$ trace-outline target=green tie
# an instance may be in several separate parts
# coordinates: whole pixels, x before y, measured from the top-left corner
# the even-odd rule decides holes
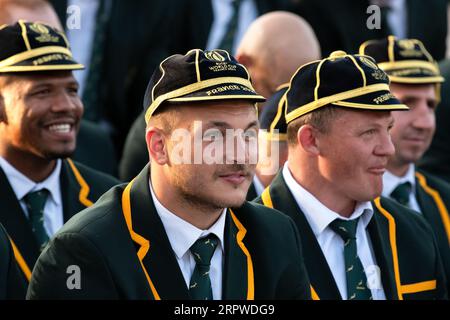
[[[372,300],[371,292],[367,286],[367,280],[362,263],[357,253],[356,233],[359,217],[358,219],[348,220],[337,219],[330,223],[330,228],[338,234],[344,240],[344,254],[346,275],[347,293],[348,300]]]
[[[222,39],[218,48],[223,49],[231,53],[232,53],[233,46],[237,29],[238,28],[239,12],[240,5],[242,0],[236,0],[232,1],[232,7],[233,11],[232,16],[228,23],[227,28]]]
[[[405,206],[409,207],[409,200],[410,194],[412,190],[412,186],[410,182],[405,182],[400,184],[394,189],[390,195],[390,197],[394,199],[401,204]]]
[[[88,73],[86,79],[86,84],[82,98],[84,106],[84,111],[83,118],[96,122],[100,120],[102,110],[99,109],[99,94],[101,75],[101,64],[104,57],[105,36],[107,24],[109,16],[105,0],[100,0],[99,6],[97,12],[95,29]]]
[[[189,292],[190,298],[194,300],[213,300],[211,282],[209,275],[210,267],[210,262],[218,243],[218,239],[215,235],[211,234],[206,237],[198,239],[191,247],[190,250],[194,257],[196,265],[190,281]]]
[[[49,239],[44,227],[44,209],[47,198],[49,193],[47,189],[42,189],[38,191],[30,192],[23,198],[25,202],[28,211],[30,224],[33,232],[38,242],[41,247],[41,249],[45,246]]]

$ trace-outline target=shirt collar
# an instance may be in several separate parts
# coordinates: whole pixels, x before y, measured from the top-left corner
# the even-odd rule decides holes
[[[261,195],[265,188],[264,186],[256,174],[255,174],[253,178],[253,182],[256,194],[259,196]]]
[[[224,247],[224,233],[226,213],[227,209],[225,208],[217,221],[207,230],[202,230],[194,226],[176,215],[163,206],[157,198],[152,188],[151,181],[149,181],[149,186],[154,204],[157,212],[162,222],[172,248],[179,260],[188,252],[190,248],[198,239],[206,236],[212,233],[218,237],[219,241],[219,246],[223,253]]]
[[[6,160],[2,157],[0,157],[0,166],[4,171],[11,186],[15,194],[17,199],[22,200],[29,192],[36,191],[40,190],[44,188],[48,190],[50,195],[49,199],[53,201],[57,205],[61,205],[62,200],[61,197],[60,186],[60,182],[61,160],[59,159],[56,160],[56,165],[53,171],[46,179],[41,182],[36,183],[19,171]]]
[[[390,197],[390,195],[397,186],[402,183],[406,182],[410,182],[412,187],[412,190],[415,190],[415,168],[414,164],[410,164],[408,170],[404,176],[400,177],[396,176],[387,170],[383,175],[383,188],[382,195],[386,197]]]
[[[299,184],[292,175],[288,167],[288,162],[286,162],[282,171],[283,177],[288,187],[292,193],[297,203],[297,204],[305,215],[308,222],[316,237],[317,237],[327,228],[330,223],[336,219],[351,220],[361,217],[361,220],[365,229],[373,216],[373,208],[370,201],[357,203],[354,211],[348,219],[331,210],[323,204],[313,195]]]

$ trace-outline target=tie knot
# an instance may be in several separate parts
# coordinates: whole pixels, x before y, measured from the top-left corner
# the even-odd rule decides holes
[[[410,194],[412,190],[412,186],[410,182],[405,182],[397,185],[397,186],[392,192],[390,195],[391,197],[401,204],[404,205],[408,206]]]
[[[24,200],[28,209],[30,213],[38,213],[43,210],[49,193],[50,192],[46,189],[41,189],[41,190],[30,192],[29,193],[25,195]]]
[[[210,234],[204,238],[200,238],[191,246],[190,250],[194,257],[196,264],[199,265],[209,266],[211,259],[218,244],[218,238],[214,234]]]
[[[331,222],[329,226],[335,232],[345,241],[349,240],[350,239],[356,239],[356,234],[357,226],[359,219],[359,218],[351,220],[346,220],[340,219],[338,218]]]

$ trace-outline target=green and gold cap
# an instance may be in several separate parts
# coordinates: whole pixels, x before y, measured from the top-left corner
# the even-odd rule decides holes
[[[388,75],[378,67],[373,58],[363,55],[351,55],[341,51],[335,51],[327,58],[311,62],[300,67],[291,79],[289,88],[286,94],[286,120],[288,124],[292,121],[319,108],[330,105],[355,109],[378,110],[408,110],[407,106],[399,102],[390,91]]]
[[[253,88],[249,74],[245,67],[237,62],[235,58],[226,51],[218,49],[209,51],[205,51],[198,49],[192,49],[184,55],[177,54],[169,57],[162,61],[151,77],[145,93],[144,101],[145,119],[147,123],[158,107],[164,102],[182,102],[205,101],[232,99],[242,99],[257,102],[262,102],[266,99],[257,93]]]
[[[287,126],[286,121],[284,116],[285,112],[286,104],[286,96],[285,94],[289,86],[289,83],[286,83],[279,86],[274,94],[270,97],[267,100],[262,106],[262,111],[259,117],[260,127],[260,136],[267,140],[274,141],[287,141]]]
[[[393,36],[388,36],[387,38],[376,40],[370,40],[363,43],[359,49],[359,53],[373,57],[381,69],[387,73],[391,82],[397,83],[414,84],[424,84],[441,83],[444,79],[441,75],[437,64],[420,40],[414,39],[398,39]]]
[[[28,22],[20,20],[12,25],[4,25],[0,26],[0,73],[21,72],[46,71],[53,70],[69,70],[84,69],[84,66],[73,59],[69,44],[66,37],[63,32],[45,24],[36,22]]]

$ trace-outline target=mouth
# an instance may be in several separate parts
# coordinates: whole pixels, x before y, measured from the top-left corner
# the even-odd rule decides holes
[[[375,167],[372,167],[368,169],[368,172],[375,175],[381,176],[385,173],[386,169],[386,167],[384,166],[379,166]]]
[[[249,174],[243,171],[240,171],[236,172],[232,172],[218,175],[220,176],[218,177],[234,185],[239,185],[243,183],[244,181],[248,179],[249,175]]]
[[[53,136],[59,138],[72,138],[72,137],[75,133],[75,121],[71,119],[63,119],[61,120],[49,122],[45,124],[44,125],[45,130]]]

